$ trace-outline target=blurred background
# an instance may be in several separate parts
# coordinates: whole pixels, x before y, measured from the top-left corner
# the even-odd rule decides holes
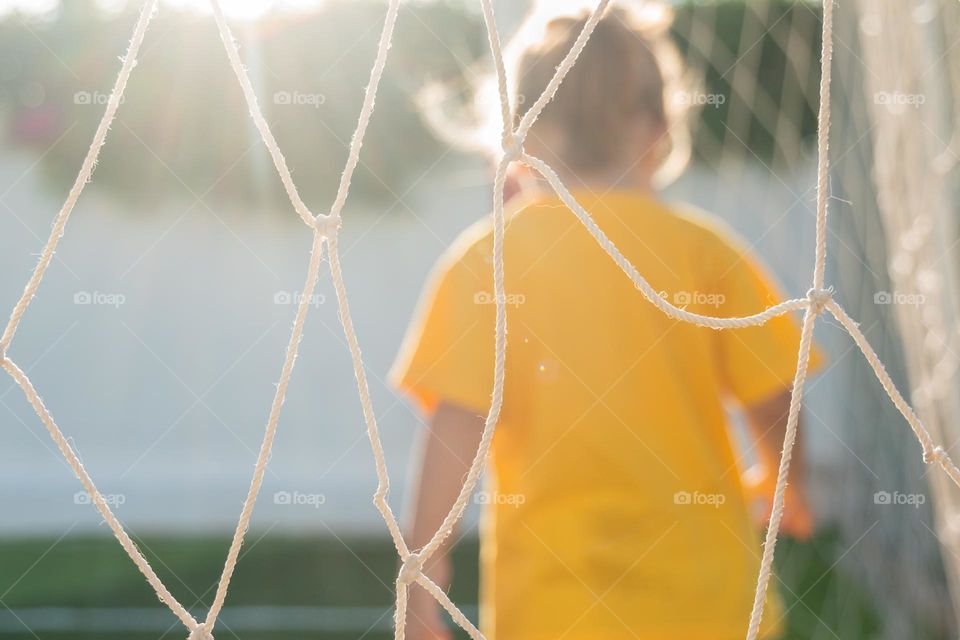
[[[11,348],[11,356],[29,375],[107,499],[174,594],[198,613],[209,604],[251,474],[307,263],[310,235],[292,210],[253,126],[204,0],[165,0],[151,27],[90,187],[78,204],[52,266]],[[942,399],[955,396],[954,373],[954,306],[956,181],[953,127],[957,105],[956,3],[945,0],[866,0],[838,4],[828,274],[842,305],[857,319],[905,394],[922,401],[922,417],[942,417],[938,441],[955,442]],[[831,356],[829,368],[807,386],[806,442],[819,529],[813,541],[778,545],[778,587],[787,601],[789,638],[956,638],[951,596],[956,549],[952,502],[922,463],[920,449],[845,332],[824,317],[816,336]],[[332,289],[322,273],[259,503],[217,633],[217,638],[389,638],[396,555],[371,500],[376,477]],[[429,267],[459,231],[492,208],[489,161],[452,148],[423,125],[415,99],[432,82],[465,87],[490,67],[479,4],[470,0],[410,0],[402,5],[395,38],[346,211],[341,243],[345,274],[393,481],[392,506],[402,512],[408,458],[419,417],[384,381]],[[749,240],[793,297],[805,294],[813,267],[815,142],[821,23],[819,2],[803,0],[677,0],[673,34],[697,83],[693,164],[664,194],[719,213]],[[101,116],[140,4],[121,0],[0,0],[0,308],[11,308],[22,290]],[[115,542],[13,381],[0,382],[0,638],[180,638],[184,633]],[[320,213],[333,199],[383,21],[386,3],[375,0],[222,0],[265,112],[306,202]],[[463,528],[452,599],[476,616],[476,513]],[[503,37],[517,27],[530,2],[501,0],[494,3]],[[918,38],[883,39],[892,26]],[[939,386],[922,385],[937,366]],[[936,175],[935,184],[906,177]],[[922,141],[926,155],[907,153]]]

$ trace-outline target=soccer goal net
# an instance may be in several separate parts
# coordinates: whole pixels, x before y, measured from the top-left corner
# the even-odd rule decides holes
[[[176,598],[135,544],[71,446],[69,415],[56,422],[27,375],[8,352],[42,281],[106,140],[159,0],[145,0],[102,118],[35,268],[0,338],[1,365],[21,390],[122,547],[194,640],[210,640],[220,615],[261,488],[323,259],[328,261],[343,332],[349,351],[378,480],[374,500],[401,561],[395,584],[395,636],[403,639],[408,590],[415,583],[429,591],[471,638],[482,638],[480,630],[422,569],[456,527],[478,482],[496,428],[503,399],[507,327],[504,285],[504,187],[509,166],[520,162],[540,174],[641,294],[661,312],[680,321],[725,332],[762,324],[779,315],[796,314],[803,320],[798,363],[782,456],[774,479],[772,516],[765,537],[753,611],[744,624],[748,640],[758,638],[766,590],[774,587],[774,561],[788,473],[807,381],[807,364],[816,325],[834,330],[824,340],[836,365],[851,373],[850,389],[884,407],[868,420],[839,411],[810,421],[829,481],[850,483],[849,497],[833,502],[844,552],[864,559],[864,588],[893,622],[883,627],[887,637],[912,637],[921,620],[938,630],[950,630],[949,601],[935,571],[915,572],[917,566],[945,566],[945,580],[956,594],[958,544],[956,516],[960,471],[951,459],[956,432],[956,230],[950,214],[956,206],[958,64],[955,2],[892,0],[705,2],[677,3],[674,33],[697,88],[675,97],[696,112],[693,168],[671,188],[754,231],[751,241],[785,276],[791,299],[743,318],[692,314],[682,302],[662,297],[604,233],[547,163],[526,153],[523,140],[574,64],[611,0],[592,2],[589,21],[542,95],[527,97],[532,104],[514,128],[498,24],[492,0],[479,0],[504,127],[492,192],[494,235],[492,292],[496,307],[494,389],[481,443],[455,504],[427,546],[410,549],[388,500],[390,480],[358,336],[353,325],[338,247],[338,231],[389,54],[401,1],[390,0],[347,159],[332,202],[318,211],[303,201],[258,99],[243,58],[217,0],[210,1],[223,46],[252,118],[295,214],[313,238],[304,283],[251,479],[209,611],[199,619]],[[921,510],[877,517],[877,508],[906,494],[924,496],[926,482],[932,487],[933,525],[926,526]],[[861,637],[864,629],[836,629],[820,624],[814,633],[829,637]],[[870,537],[875,524],[885,533]]]

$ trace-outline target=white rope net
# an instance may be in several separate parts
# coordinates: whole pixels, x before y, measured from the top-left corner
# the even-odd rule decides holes
[[[942,28],[946,42],[956,42],[957,6],[951,2],[943,5],[945,21],[923,19],[915,6],[894,0],[872,1],[860,0],[856,4],[866,28],[861,40],[862,56],[869,70],[863,76],[875,147],[872,185],[876,190],[888,251],[889,275],[893,290],[916,292],[924,297],[923,313],[894,306],[899,336],[903,343],[913,402],[928,429],[942,442],[955,443],[960,436],[950,418],[960,411],[957,346],[959,336],[955,328],[960,302],[951,258],[957,231],[954,216],[956,204],[957,134],[953,125],[960,94],[955,69],[960,56],[948,46],[931,46]],[[944,549],[943,558],[955,612],[960,612],[960,530],[957,525],[960,514],[960,497],[941,476],[929,482],[935,499],[937,539]],[[923,96],[925,110],[892,108],[877,96]]]
[[[523,152],[524,139],[578,57],[611,0],[600,0],[548,85],[514,129],[502,51],[490,0],[480,0],[496,74],[503,122],[502,151],[493,186],[493,283],[496,306],[494,381],[492,399],[479,446],[455,503],[426,546],[412,551],[405,542],[397,518],[388,504],[389,477],[357,336],[353,326],[337,245],[340,221],[390,47],[400,2],[390,0],[359,118],[333,205],[327,214],[314,215],[300,197],[285,160],[262,113],[248,75],[217,0],[209,1],[225,50],[242,89],[251,116],[269,152],[294,210],[313,232],[313,242],[305,280],[253,474],[210,609],[203,620],[196,619],[168,590],[112,511],[25,373],[6,353],[50,263],[74,207],[93,172],[102,145],[119,106],[158,0],[146,0],[137,20],[127,52],[103,114],[77,176],[57,216],[37,264],[0,337],[1,365],[19,386],[111,530],[161,600],[187,628],[190,640],[209,640],[223,606],[262,483],[319,273],[323,251],[327,252],[342,325],[349,348],[378,479],[374,502],[385,522],[402,563],[396,579],[395,638],[403,640],[409,586],[415,582],[430,592],[472,639],[484,637],[442,590],[421,571],[426,561],[436,553],[461,518],[482,471],[499,418],[503,399],[506,343],[506,319],[504,283],[504,187],[508,166],[519,161],[541,174],[578,219],[651,304],[669,317],[703,327],[724,330],[761,325],[777,316],[804,310],[798,359],[770,521],[766,534],[753,607],[746,636],[748,640],[757,639],[783,511],[785,490],[796,434],[815,321],[826,311],[852,336],[883,388],[916,435],[926,463],[937,463],[955,484],[960,487],[960,470],[934,439],[900,393],[857,324],[832,298],[832,288],[825,287],[826,233],[833,13],[833,0],[823,0],[822,44],[817,166],[816,251],[811,286],[806,297],[792,299],[749,316],[728,318],[698,315],[672,305],[659,294],[614,245],[546,163]],[[780,130],[779,121],[773,121],[772,130]]]

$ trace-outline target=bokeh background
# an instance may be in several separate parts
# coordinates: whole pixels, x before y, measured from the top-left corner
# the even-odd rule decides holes
[[[162,2],[90,186],[76,208],[50,271],[11,348],[103,492],[173,593],[199,613],[209,604],[250,477],[306,266],[311,235],[291,209],[251,121],[204,1]],[[329,278],[321,276],[259,504],[218,630],[217,638],[388,638],[396,556],[370,499],[377,482]],[[778,549],[778,585],[788,605],[789,638],[944,638],[956,636],[932,499],[919,449],[844,331],[823,320],[816,336],[831,355],[829,369],[809,384],[804,427],[819,532],[809,544],[785,540]],[[341,242],[345,273],[393,480],[392,506],[402,512],[408,458],[420,417],[384,380],[429,267],[458,232],[491,209],[491,175],[487,159],[454,148],[425,127],[415,102],[424,88],[439,81],[463,91],[490,65],[478,3],[470,0],[411,0],[405,3],[344,219]],[[731,222],[769,263],[790,295],[804,294],[813,265],[815,138],[820,41],[820,3],[803,0],[677,0],[673,34],[696,81],[693,164],[664,195],[709,209]],[[119,0],[3,1],[0,14],[0,308],[9,309],[18,298],[100,118],[140,3]],[[12,380],[1,380],[0,399],[0,638],[179,638],[185,632],[154,595],[111,536]],[[382,25],[386,3],[374,0],[223,1],[263,107],[306,202],[319,213],[332,201]],[[842,304],[856,317],[903,389],[908,389],[887,267],[887,250],[873,182],[872,129],[864,83],[873,72],[863,60],[860,4],[840,3],[838,19],[828,275]],[[470,513],[458,548],[453,599],[476,614],[476,513]],[[501,31],[507,38],[531,5],[517,0],[495,1]],[[948,19],[946,3],[906,0],[920,25]],[[911,504],[885,504],[882,493],[917,496]]]

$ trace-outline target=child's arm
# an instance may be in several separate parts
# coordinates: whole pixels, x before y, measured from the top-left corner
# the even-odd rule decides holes
[[[427,544],[441,524],[455,501],[479,445],[483,430],[484,418],[473,411],[442,402],[421,432],[419,445],[412,469],[409,497],[413,500],[410,511],[408,543],[411,549],[418,549]],[[407,619],[407,637],[411,640],[430,640],[450,637],[442,621],[439,608],[434,598],[418,585],[412,585],[410,590],[409,611]],[[455,535],[451,535],[425,566],[424,573],[445,590],[450,582],[451,568],[447,553],[453,544]]]
[[[763,484],[766,501],[764,519],[768,521],[786,428],[791,395],[788,389],[767,399],[745,407],[746,420],[757,449],[760,463],[764,468],[766,480]],[[803,485],[804,471],[804,460],[801,437],[802,425],[798,424],[797,441],[793,449],[788,481],[783,518],[781,524],[782,531],[799,539],[809,538],[812,533],[813,521],[807,502]]]

